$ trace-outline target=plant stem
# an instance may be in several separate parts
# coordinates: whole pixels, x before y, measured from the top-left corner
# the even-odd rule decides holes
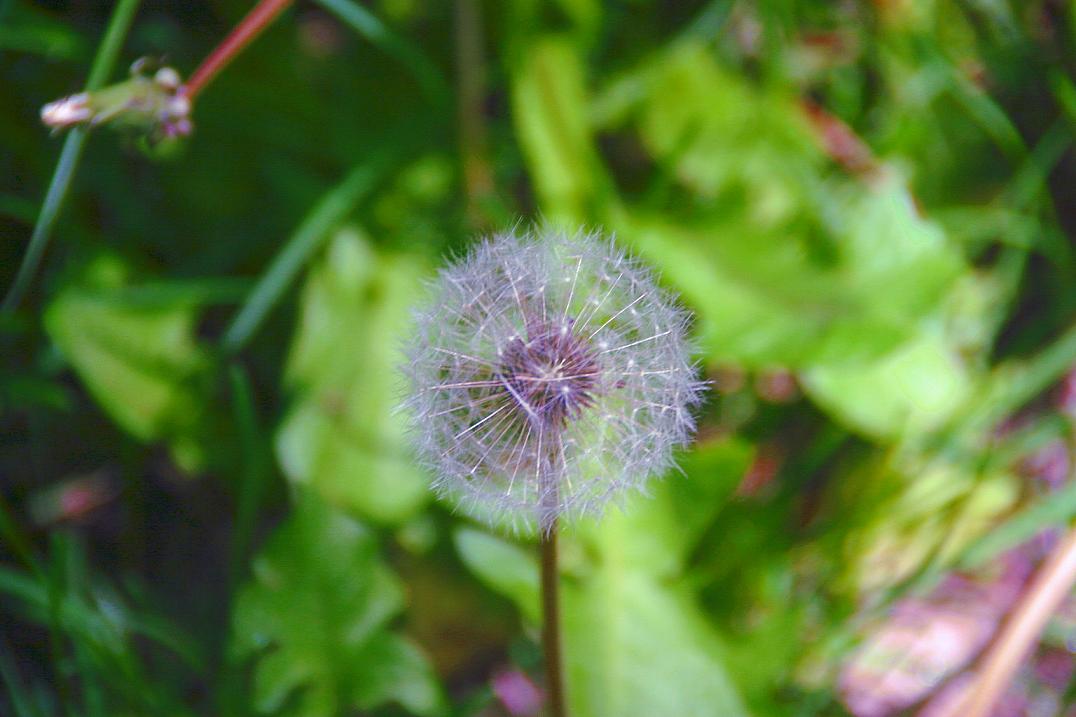
[[[493,172],[488,159],[488,133],[483,111],[486,72],[483,57],[481,13],[477,0],[455,0],[455,40],[457,60],[456,74],[457,80],[459,142],[465,195],[467,200],[467,213],[470,223],[477,228],[485,228],[490,222],[483,212],[483,204],[493,192]]]
[[[15,310],[29,287],[43,257],[53,230],[65,200],[82,154],[87,136],[86,130],[76,127],[66,138],[55,170],[51,179],[25,254],[12,285],[0,306],[0,313],[7,313]],[[121,47],[139,6],[139,0],[120,0],[115,7],[91,68],[84,91],[91,92],[100,88],[108,78],[116,63]]]
[[[244,304],[227,329],[222,341],[223,352],[228,355],[235,355],[246,345],[270,311],[280,299],[309,260],[328,238],[330,232],[377,183],[389,162],[383,156],[372,161],[363,163],[354,168],[341,183],[329,191],[309,213],[250,293]]]
[[[253,390],[247,371],[241,363],[234,361],[229,367],[229,374],[233,406],[233,417],[238,429],[240,454],[242,458],[242,467],[238,492],[234,534],[231,548],[230,567],[230,594],[234,595],[235,589],[239,585],[255,531],[259,507],[268,481],[269,471],[264,451],[265,441],[260,429]]]
[[[1070,593],[1076,578],[1076,529],[1070,531],[1053,551],[1034,578],[1028,590],[1014,609],[1002,630],[985,655],[974,681],[962,699],[957,699],[943,717],[983,717],[990,714],[1007,687],[1020,664],[1037,641],[1045,624],[1061,603]]]
[[[540,546],[541,556],[541,584],[543,619],[542,636],[550,717],[566,717],[564,694],[559,612],[559,579],[557,563],[557,521],[554,517],[549,524],[541,530]]]
[[[279,16],[291,4],[293,0],[261,0],[207,57],[193,73],[185,86],[185,94],[192,100],[211,82],[213,78],[239,54]]]

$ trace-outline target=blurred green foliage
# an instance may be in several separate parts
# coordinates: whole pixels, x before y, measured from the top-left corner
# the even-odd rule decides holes
[[[957,565],[970,569],[1076,514],[1072,488],[1042,498],[1023,461],[1050,441],[1071,440],[1073,411],[1051,398],[1052,387],[1076,364],[1075,222],[1076,12],[1069,3],[959,0],[848,2],[687,2],[322,0],[298,3],[197,98],[193,136],[150,158],[131,137],[104,131],[69,136],[70,152],[37,121],[41,105],[82,88],[114,6],[97,0],[0,1],[0,286],[11,286],[32,234],[55,220],[44,263],[17,310],[0,314],[0,715],[508,715],[489,687],[491,674],[519,668],[536,680],[537,568],[530,541],[496,535],[453,514],[429,496],[397,413],[399,347],[425,276],[480,235],[521,221],[604,227],[654,265],[697,315],[698,357],[713,388],[682,470],[598,523],[569,528],[563,540],[562,582],[569,699],[574,717],[843,715],[836,674],[866,621]],[[143,3],[123,41],[122,63],[153,55],[188,73],[253,3],[245,0]],[[69,194],[43,201],[54,178],[72,182]]]
[[[378,558],[376,543],[366,528],[314,498],[308,498],[272,537],[252,566],[253,580],[238,596],[234,611],[234,652],[239,659],[253,654],[259,657],[253,685],[255,710],[268,714],[322,715],[343,713],[353,708],[369,709],[393,699],[418,715],[428,715],[442,712],[440,691],[421,653],[405,639],[384,629],[386,624],[403,606],[403,586]]]
[[[283,474],[297,485],[309,485],[341,507],[378,522],[397,523],[410,517],[428,500],[427,477],[409,456],[402,414],[395,408],[399,402],[398,367],[403,358],[399,349],[422,272],[421,263],[404,254],[378,256],[365,239],[347,228],[336,235],[326,248],[324,259],[311,268],[301,303],[300,328],[294,339],[284,381],[296,396],[277,433],[277,455]]]

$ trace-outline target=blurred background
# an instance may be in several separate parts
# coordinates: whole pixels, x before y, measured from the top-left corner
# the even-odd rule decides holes
[[[424,278],[483,234],[533,220],[606,229],[652,264],[695,312],[700,361],[712,388],[682,470],[601,522],[567,529],[561,542],[569,703],[574,717],[937,715],[971,673],[1076,512],[1072,456],[1076,406],[1076,153],[1076,7],[1060,0],[661,1],[298,0],[196,99],[191,136],[153,146],[133,134],[94,129],[76,168],[57,163],[64,140],[39,122],[42,105],[82,89],[114,9],[138,7],[107,81],[121,81],[137,57],[161,58],[185,77],[250,8],[252,0],[0,0],[0,290],[12,286],[54,172],[73,178],[41,267],[17,309],[0,313],[0,715],[227,715],[528,717],[542,710],[534,544],[485,531],[431,498],[396,413],[398,349]],[[1076,600],[1064,601],[992,714],[1075,716]]]

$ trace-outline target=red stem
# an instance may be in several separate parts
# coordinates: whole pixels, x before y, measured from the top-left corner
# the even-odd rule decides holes
[[[192,100],[218,73],[278,17],[280,13],[292,4],[293,0],[260,0],[257,4],[210,54],[192,74],[184,89],[186,96]]]
[[[802,99],[801,107],[823,146],[824,151],[837,163],[852,174],[870,174],[878,171],[880,166],[867,143],[857,136],[850,126],[818,104],[808,99]]]

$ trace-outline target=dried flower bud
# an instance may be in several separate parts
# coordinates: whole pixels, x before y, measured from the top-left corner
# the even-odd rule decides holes
[[[193,130],[190,118],[191,104],[183,89],[179,74],[171,67],[161,67],[151,78],[144,74],[154,64],[144,57],[132,65],[130,79],[89,93],[83,92],[46,104],[40,112],[43,124],[58,130],[80,125],[93,126],[108,124],[121,128],[132,129],[145,135],[151,143],[188,135]]]
[[[416,316],[416,333],[408,348],[411,409],[418,453],[436,475],[434,487],[477,517],[518,527],[537,525],[547,531],[558,517],[598,513],[608,501],[644,487],[647,479],[673,466],[672,448],[685,444],[695,428],[690,409],[699,402],[702,386],[689,356],[688,315],[670,294],[657,286],[652,272],[606,239],[594,234],[569,235],[543,230],[536,233],[500,235],[484,242],[440,272],[428,307]]]
[[[86,93],[78,93],[44,105],[41,110],[41,119],[44,124],[53,128],[62,129],[88,122],[94,115],[94,110],[90,104],[90,95]]]

